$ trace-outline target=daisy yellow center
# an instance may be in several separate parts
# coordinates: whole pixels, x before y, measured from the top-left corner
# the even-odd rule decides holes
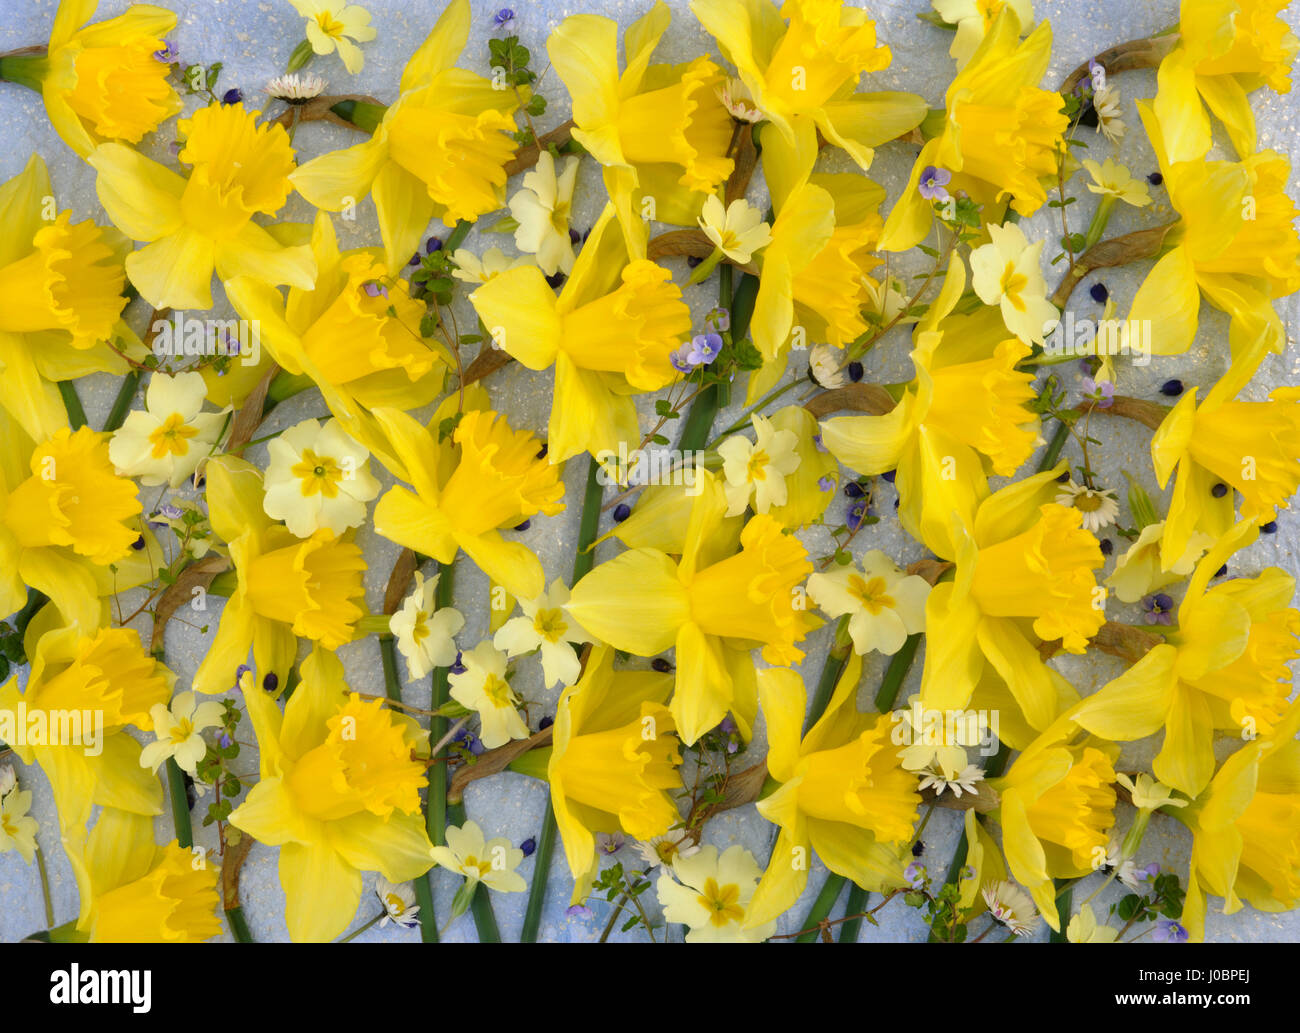
[[[1028,279],[1025,275],[1018,272],[1014,262],[1008,262],[1001,277],[1000,285],[1002,294],[1016,310],[1022,312],[1026,310],[1026,305],[1020,294],[1028,285]]]
[[[403,914],[406,909],[405,901],[395,893],[390,893],[384,897],[384,904],[388,913],[392,916],[397,916]]]
[[[161,459],[169,455],[182,456],[187,454],[189,450],[188,439],[198,435],[198,429],[186,424],[184,417],[178,413],[173,413],[148,436],[152,449],[152,458]]]
[[[508,682],[494,674],[488,674],[484,682],[483,689],[484,693],[495,706],[505,708],[513,705],[510,686]]]
[[[180,745],[186,742],[194,732],[194,727],[191,719],[182,719],[173,724],[170,734],[170,738],[173,744]]]
[[[318,455],[309,449],[304,449],[299,462],[292,467],[291,472],[300,482],[301,494],[305,497],[319,494],[327,498],[334,498],[339,494],[338,484],[342,479],[342,470],[332,457]]]
[[[534,630],[545,641],[555,643],[561,640],[564,633],[567,629],[567,623],[561,610],[557,608],[544,608],[539,609],[534,619]]]
[[[342,22],[334,18],[330,11],[322,11],[316,15],[316,22],[323,33],[332,39],[338,40],[344,36],[345,27]]]
[[[703,891],[697,899],[709,912],[711,925],[721,927],[740,921],[744,916],[744,909],[739,905],[740,891],[738,884],[729,884],[720,888],[715,878],[710,878],[706,881]]]
[[[1084,512],[1094,512],[1100,510],[1103,505],[1103,500],[1101,496],[1093,493],[1080,493],[1073,498],[1073,507]]]
[[[764,481],[767,475],[766,469],[770,462],[770,457],[763,449],[754,449],[747,463],[747,473],[750,481]]]
[[[876,576],[868,580],[856,574],[849,576],[849,591],[872,616],[879,614],[882,609],[894,608],[896,602],[887,593],[887,586],[883,578]]]

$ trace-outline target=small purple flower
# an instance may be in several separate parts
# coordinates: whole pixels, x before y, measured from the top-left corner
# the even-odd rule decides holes
[[[921,174],[917,189],[921,196],[927,200],[942,202],[950,201],[950,196],[945,188],[951,181],[952,173],[945,169],[932,166],[927,166]]]
[[[158,514],[170,520],[177,520],[183,518],[183,511],[178,507],[169,503],[164,503],[158,510]]]
[[[1151,863],[1137,871],[1134,876],[1135,880],[1140,883],[1146,882],[1154,880],[1160,872],[1160,867],[1158,863]]]
[[[832,490],[834,486],[834,480],[828,476],[819,477],[818,486],[819,490],[823,492]]]
[[[917,861],[912,861],[904,870],[904,878],[913,889],[921,889],[925,884],[928,878],[926,867]]]
[[[252,671],[252,669],[249,665],[241,664],[236,671],[234,682],[234,688],[237,692],[240,687],[240,683],[243,675]]]
[[[829,449],[823,443],[821,434],[819,433],[813,436],[813,442],[818,452],[825,454],[829,452]]]
[[[242,91],[237,88],[232,88],[223,94],[221,102],[224,105],[234,105],[242,102],[243,98]]]
[[[223,731],[218,736],[218,743],[223,748],[227,748],[232,744],[232,740],[228,734]]]
[[[583,904],[576,904],[569,907],[566,911],[566,915],[571,918],[588,919],[593,916],[593,912]]]
[[[493,25],[496,30],[508,32],[513,31],[516,25],[516,16],[514,11],[509,8],[502,8],[497,11],[493,17]]]
[[[1115,384],[1111,381],[1103,381],[1098,383],[1090,377],[1084,377],[1082,384],[1083,395],[1086,400],[1094,401],[1099,408],[1109,408],[1113,403]]]
[[[674,369],[684,374],[688,374],[695,368],[695,364],[691,359],[691,346],[687,343],[670,353],[670,362]]]
[[[374,298],[381,296],[388,298],[387,288],[382,284],[377,281],[368,281],[363,284],[363,290],[369,297]]]
[[[869,507],[866,499],[859,499],[850,506],[846,519],[846,525],[850,531],[856,531],[861,526],[863,522],[869,514]]]
[[[730,329],[731,322],[728,310],[721,307],[714,307],[704,318],[704,322],[711,330],[722,333]]]
[[[1149,625],[1161,624],[1167,626],[1172,622],[1171,612],[1175,604],[1171,597],[1165,593],[1155,593],[1145,597],[1140,601],[1145,611],[1144,620]]]
[[[159,62],[168,64],[173,63],[178,59],[179,53],[168,41],[164,41],[164,47],[152,53],[153,58]]]
[[[1188,941],[1189,933],[1182,925],[1172,919],[1161,918],[1157,920],[1156,927],[1153,933],[1153,939],[1158,942],[1173,943],[1183,943]]]
[[[432,236],[425,241],[425,254],[432,254],[442,249],[443,245],[443,241],[438,236]]]
[[[613,855],[622,849],[626,842],[626,837],[621,833],[596,833],[596,849],[600,852],[607,855]]]
[[[463,654],[458,651],[455,662],[448,668],[450,673],[459,675],[464,673],[467,669],[462,660]]]
[[[723,345],[722,337],[715,333],[706,333],[694,337],[690,343],[690,348],[687,358],[695,365],[705,365],[714,361],[720,352]]]

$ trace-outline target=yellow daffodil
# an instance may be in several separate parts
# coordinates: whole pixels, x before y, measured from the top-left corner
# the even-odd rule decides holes
[[[753,898],[744,924],[751,929],[774,919],[794,905],[807,883],[811,849],[831,871],[875,892],[904,886],[903,870],[920,804],[916,776],[902,768],[891,735],[893,723],[886,715],[861,714],[854,703],[861,674],[861,658],[851,656],[822,717],[801,739],[800,732],[807,706],[807,693],[800,675],[790,669],[772,668],[758,672],[758,691],[768,732],[768,775],[781,786],[756,804],[761,815],[781,828],[766,872]]]
[[[1119,748],[1078,736],[1076,727],[1064,719],[1029,745],[1012,764],[1006,776],[990,780],[990,785],[1001,795],[998,816],[1002,826],[1004,850],[1011,875],[1028,890],[1048,924],[1059,931],[1059,919],[1053,878],[1074,878],[1095,872],[1098,853],[1104,858],[1117,800],[1113,763]]]
[[[207,390],[204,378],[195,371],[173,376],[154,371],[150,376],[145,409],[131,411],[109,442],[109,457],[119,475],[138,478],[146,487],[167,484],[175,488],[194,476],[199,465],[211,455],[228,420],[227,412],[203,413],[202,409]]]
[[[520,605],[524,615],[505,622],[495,635],[492,643],[512,657],[539,650],[545,683],[549,686],[574,684],[578,680],[581,670],[577,652],[572,647],[590,642],[591,638],[564,609],[571,595],[563,581],[555,579],[547,592],[532,600],[521,600]]]
[[[301,422],[282,432],[268,444],[269,462],[265,475],[264,507],[269,517],[282,520],[297,537],[307,538],[324,527],[337,536],[364,523],[366,518],[366,504],[380,494],[380,484],[368,470],[369,452],[347,435],[340,420],[332,419],[322,424],[313,419]]]
[[[970,256],[973,289],[985,304],[1000,307],[1005,325],[1010,332],[1026,344],[1043,344],[1047,330],[1059,319],[1059,312],[1046,297],[1046,284],[1039,265],[1045,240],[1040,240],[1031,245],[1017,224],[990,224],[987,229],[992,242],[973,250]]]
[[[1203,794],[1189,806],[1169,812],[1192,831],[1193,843],[1182,922],[1195,943],[1203,940],[1208,893],[1224,898],[1224,914],[1234,914],[1246,903],[1263,912],[1289,911],[1300,905],[1300,792],[1300,745],[1294,737],[1300,712],[1295,707],[1274,738],[1253,740],[1227,759]]]
[[[725,492],[708,471],[699,471],[700,484],[679,562],[655,549],[637,548],[599,565],[573,587],[567,610],[590,634],[616,648],[640,656],[652,656],[676,646],[677,679],[671,710],[682,741],[690,746],[731,712],[746,739],[750,736],[756,700],[741,694],[732,666],[750,663],[746,653],[730,654],[760,646],[768,663],[787,664],[799,661],[804,653],[796,646],[819,622],[803,609],[802,595],[794,591],[812,570],[806,548],[768,515],[757,515],[744,526],[738,554],[722,555],[708,547],[709,537],[725,517]]]
[[[377,871],[392,883],[404,882],[420,876],[434,864],[420,803],[420,790],[426,785],[425,764],[413,754],[427,743],[427,735],[413,720],[386,707],[381,700],[364,701],[344,683],[342,663],[331,653],[317,647],[302,665],[302,680],[281,712],[271,697],[255,685],[251,673],[245,672],[240,685],[260,750],[260,779],[230,818],[231,824],[266,844],[279,847],[279,875],[286,897],[286,919],[291,938],[295,941],[332,940],[348,926],[360,902],[363,871]]]
[[[727,517],[742,514],[752,503],[755,513],[767,513],[775,506],[785,506],[790,498],[785,478],[797,470],[800,460],[797,449],[798,439],[794,431],[776,428],[771,420],[756,413],[750,417],[757,438],[753,442],[739,434],[728,437],[717,448],[723,462],[723,474],[726,480],[724,491],[728,502]]]
[[[412,589],[399,608],[390,618],[389,627],[407,664],[408,681],[421,680],[435,668],[452,666],[458,653],[453,637],[465,624],[464,616],[455,607],[437,607],[435,595],[440,573],[426,581],[421,572],[415,571]]]
[[[512,115],[519,104],[515,90],[494,88],[492,81],[452,65],[468,41],[471,15],[469,0],[450,0],[428,37],[402,69],[399,99],[388,107],[369,141],[316,157],[292,174],[293,186],[316,207],[332,212],[344,211],[373,193],[388,269],[400,270],[415,251],[431,219],[436,216],[451,224],[462,219],[471,221],[504,205],[505,165],[513,158],[516,146],[510,135],[516,128]]]
[[[904,574],[881,550],[870,550],[861,556],[861,571],[855,565],[839,566],[827,572],[814,573],[808,580],[808,594],[820,608],[832,618],[849,616],[848,631],[856,653],[863,655],[876,649],[887,656],[899,651],[908,636],[924,630],[925,602],[931,587],[922,577]]]
[[[450,563],[461,549],[495,582],[517,598],[536,598],[545,588],[543,569],[536,556],[523,543],[506,541],[500,533],[539,513],[550,516],[562,511],[564,489],[556,469],[541,456],[541,442],[530,432],[512,430],[505,417],[493,411],[464,411],[451,435],[442,440],[436,425],[430,430],[399,410],[382,408],[374,411],[402,467],[393,472],[412,487],[395,486],[380,498],[374,512],[374,528],[378,534],[443,563]]]
[[[1270,302],[1300,290],[1300,238],[1293,224],[1298,212],[1285,189],[1292,173],[1288,158],[1272,150],[1253,153],[1238,162],[1206,161],[1204,150],[1180,155],[1178,134],[1185,122],[1172,122],[1145,101],[1137,105],[1157,157],[1173,209],[1182,217],[1163,242],[1169,246],[1138,290],[1129,313],[1129,322],[1151,320],[1153,354],[1180,354],[1190,347],[1197,330],[1200,296],[1231,317],[1229,341],[1235,365],[1262,334],[1267,350],[1282,352],[1287,335]]]
[[[1021,720],[1035,731],[1046,729],[1062,709],[1062,697],[1073,694],[1062,678],[1043,663],[1038,651],[1039,641],[1061,640],[1062,649],[1079,654],[1105,622],[1105,590],[1096,585],[1094,572],[1105,562],[1096,538],[1082,528],[1080,512],[1051,503],[1060,468],[1031,476],[997,491],[978,506],[971,529],[953,527],[958,546],[955,581],[938,583],[928,596],[926,611],[927,651],[920,690],[925,706],[943,711],[965,707],[976,691],[998,693],[996,704],[984,698],[981,703],[1001,712],[1000,738],[1019,748],[1017,725]]]
[[[253,465],[232,456],[222,456],[208,463],[206,494],[211,524],[216,535],[228,544],[237,582],[224,607],[216,635],[192,682],[196,692],[223,693],[234,684],[238,669],[246,663],[250,649],[267,688],[284,687],[296,655],[298,635],[334,650],[353,638],[357,621],[363,616],[364,589],[361,581],[366,565],[360,549],[346,538],[336,539],[325,529],[303,541],[265,515],[263,476]]]
[[[818,149],[818,133],[832,145],[844,149],[863,171],[870,167],[875,147],[914,129],[926,115],[926,103],[916,95],[896,92],[856,93],[861,75],[889,68],[892,58],[889,47],[877,44],[876,24],[865,11],[836,0],[786,0],[778,9],[766,0],[693,0],[691,10],[717,42],[724,57],[733,63],[754,104],[777,131],[763,139],[765,166],[769,151],[781,153],[805,174],[811,171]]]
[[[239,104],[204,106],[176,126],[183,142],[178,160],[193,169],[187,178],[117,142],[99,145],[86,159],[97,173],[96,192],[113,223],[128,236],[147,245],[126,257],[126,272],[143,297],[156,308],[203,309],[212,308],[211,280],[214,270],[223,282],[244,275],[260,282],[310,288],[317,274],[311,250],[306,245],[285,246],[251,218],[256,214],[274,215],[283,207],[292,189],[288,176],[295,169],[294,154],[288,134],[282,126],[256,122],[256,115]]]
[[[133,347],[139,342],[119,318],[125,303],[123,265],[131,245],[113,228],[101,228],[88,221],[72,224],[69,211],[55,212],[54,194],[44,162],[34,154],[21,173],[0,186],[0,335],[0,402],[35,440],[43,440],[67,425],[67,416],[54,382],[97,372],[126,373],[127,364],[108,342],[116,336]]]
[[[546,274],[552,276],[558,272],[569,274],[572,270],[575,258],[569,225],[570,215],[579,162],[578,157],[565,158],[562,168],[557,169],[555,158],[546,150],[539,154],[536,166],[524,175],[522,188],[509,198],[510,215],[519,223],[514,233],[515,246],[521,251],[536,256],[536,264]]]
[[[1000,318],[993,326],[988,319],[952,319],[939,330],[933,317],[919,325],[911,358],[917,378],[907,386],[895,408],[887,414],[835,417],[822,422],[822,440],[833,455],[852,471],[873,476],[897,469],[895,483],[900,498],[899,517],[905,529],[946,560],[956,556],[951,517],[955,513],[969,525],[980,502],[988,495],[987,475],[1012,476],[1026,460],[1038,442],[1039,418],[1026,406],[1035,396],[1032,373],[1017,371],[1016,364],[1029,353],[1029,345],[1007,337]],[[935,303],[935,318],[961,293],[965,273],[959,259],[955,257],[940,300]]]
[[[200,733],[206,729],[221,726],[224,706],[214,701],[198,703],[195,693],[188,691],[177,694],[170,704],[157,703],[149,710],[157,739],[141,750],[140,765],[156,773],[165,760],[174,759],[180,768],[195,778],[197,765],[206,754],[207,745]]]
[[[15,678],[0,688],[0,735],[25,764],[39,764],[50,780],[62,829],[84,826],[94,804],[150,815],[161,813],[161,789],[157,779],[140,765],[141,747],[131,736],[120,733],[127,724],[148,732],[154,728],[150,709],[170,699],[173,674],[145,651],[136,632],[125,629],[102,629],[89,636],[73,628],[51,627],[37,641],[25,690],[20,692]]]
[[[1023,42],[1019,38],[1021,23],[1012,4],[1005,4],[967,65],[956,76],[945,95],[946,116],[941,135],[923,145],[902,196],[886,220],[879,248],[888,251],[905,251],[923,241],[932,226],[933,206],[918,190],[923,171],[936,167],[952,173],[947,193],[964,192],[991,216],[995,205],[1006,199],[1021,216],[1033,215],[1048,199],[1043,180],[1057,173],[1057,156],[1068,121],[1060,94],[1039,87],[1050,60],[1052,33],[1050,23],[1042,22]]]
[[[681,762],[673,719],[665,704],[674,684],[671,676],[650,671],[614,671],[612,648],[601,646],[592,650],[582,679],[564,691],[557,704],[552,750],[547,769],[551,800],[569,868],[575,880],[572,904],[587,897],[598,866],[595,834],[621,832],[645,841],[664,834],[681,819],[671,794],[683,789],[678,766]]]
[[[749,377],[746,404],[753,404],[777,384],[786,368],[787,354],[799,333],[801,343],[816,339],[844,348],[870,329],[862,314],[870,306],[874,282],[868,274],[881,261],[874,256],[882,224],[877,210],[885,195],[882,188],[861,176],[844,174],[816,174],[806,178],[793,167],[774,158],[765,163],[776,214],[770,241],[761,254],[760,283],[751,324],[753,339],[764,360],[763,368]]]
[[[358,74],[364,66],[364,55],[356,43],[372,41],[376,35],[376,29],[370,24],[371,14],[363,7],[340,0],[290,0],[298,13],[306,19],[306,37],[316,55],[325,55],[337,52],[349,74]]]
[[[1006,866],[998,845],[989,831],[979,819],[975,811],[971,809],[966,812],[964,823],[967,841],[966,864],[957,881],[960,890],[959,907],[967,921],[986,910],[988,903],[984,895],[985,889],[996,895],[994,888],[1007,880]]]
[[[27,865],[33,862],[37,848],[36,834],[39,830],[39,823],[29,815],[32,799],[31,791],[11,788],[0,796],[0,853],[15,850]]]
[[[755,928],[746,928],[747,911],[762,872],[752,854],[739,845],[733,845],[720,854],[716,847],[709,845],[688,857],[678,855],[672,859],[671,872],[665,867],[656,884],[656,892],[667,922],[689,926],[685,941],[713,943],[760,942],[776,932],[776,921],[772,920]]]
[[[177,26],[174,12],[151,4],[132,5],[115,18],[88,24],[96,11],[97,0],[60,0],[45,53],[33,57],[6,56],[5,78],[25,84],[41,93],[52,126],[68,145],[83,159],[103,141],[119,140],[134,144],[182,109],[182,102],[169,81],[173,59],[164,37]]]
[[[944,21],[955,27],[954,38],[948,53],[956,60],[958,70],[966,65],[991,27],[1004,4],[1013,8],[1019,21],[1022,35],[1031,27],[1034,17],[1031,0],[931,0],[932,7]]]
[[[222,926],[218,915],[221,899],[218,883],[221,870],[202,855],[183,848],[174,840],[164,846],[155,845],[151,819],[107,806],[100,814],[88,837],[83,829],[64,839],[81,899],[76,928],[78,936],[95,943],[200,943],[221,935]]]
[[[1089,191],[1102,196],[1104,205],[1106,198],[1114,198],[1135,207],[1146,207],[1152,204],[1148,185],[1146,181],[1132,176],[1128,169],[1108,158],[1103,164],[1089,159],[1084,159],[1082,165],[1088,172],[1092,182],[1086,185]]]
[[[703,203],[732,172],[733,121],[717,93],[726,77],[707,55],[678,66],[651,63],[652,54],[672,20],[668,6],[658,0],[650,11],[628,27],[624,35],[625,71],[619,72],[616,20],[591,14],[573,15],[563,20],[546,41],[551,63],[573,99],[574,137],[603,167],[604,181],[630,248],[642,217],[679,225],[693,225]]]
[[[1185,555],[1198,534],[1219,538],[1234,524],[1234,491],[1241,494],[1241,517],[1261,524],[1271,521],[1279,508],[1288,508],[1300,478],[1300,388],[1278,387],[1270,393],[1267,401],[1232,401],[1237,375],[1231,372],[1210,390],[1198,407],[1195,388],[1188,390],[1166,417],[1150,441],[1156,477],[1162,489],[1174,475],[1173,492],[1161,539],[1161,563],[1168,570]]]
[[[438,865],[465,877],[467,886],[473,887],[479,883],[496,892],[523,892],[528,885],[516,869],[525,855],[504,836],[486,840],[481,828],[474,821],[467,821],[461,826],[449,826],[446,830],[446,845],[432,847],[432,856]]]
[[[1165,523],[1161,521],[1142,528],[1140,535],[1119,559],[1112,574],[1104,582],[1123,603],[1137,603],[1142,597],[1183,580],[1193,572],[1197,562],[1215,540],[1209,535],[1193,531],[1185,549],[1166,570],[1162,567],[1161,554]]]
[[[776,431],[790,431],[795,437],[794,451],[800,461],[793,471],[784,476],[787,500],[783,505],[772,504],[766,512],[788,530],[796,530],[821,521],[823,515],[834,496],[839,478],[839,464],[822,442],[818,420],[803,405],[788,405],[777,410],[768,418]]]
[[[514,740],[527,738],[530,733],[518,709],[521,701],[507,679],[507,657],[487,639],[461,655],[461,663],[465,669],[450,675],[450,697],[467,709],[478,714],[480,723],[480,738],[485,748],[494,749]]]
[[[1169,142],[1173,161],[1196,160],[1206,153],[1213,141],[1207,107],[1222,123],[1239,157],[1246,158],[1256,150],[1256,125],[1247,94],[1265,85],[1280,95],[1291,92],[1291,66],[1300,42],[1279,13],[1287,6],[1284,0],[1182,0],[1176,48],[1160,63],[1155,110],[1163,124],[1176,128],[1176,138]]]
[[[558,299],[537,266],[516,267],[492,278],[468,296],[494,342],[530,370],[555,369],[548,440],[550,462],[558,463],[585,450],[599,458],[602,451],[618,452],[620,442],[632,451],[642,439],[631,394],[659,390],[679,377],[670,356],[691,329],[691,314],[668,271],[647,259],[630,257],[609,206],[591,232]],[[637,220],[642,240],[647,229]]]
[[[1286,711],[1291,682],[1289,664],[1299,656],[1300,612],[1287,606],[1294,591],[1294,577],[1280,569],[1271,567],[1255,578],[1235,578],[1209,588],[1210,579],[1229,556],[1255,539],[1254,524],[1244,521],[1223,537],[1198,565],[1179,608],[1177,630],[1099,692],[1087,698],[1074,713],[1075,722],[1112,741],[1130,741],[1165,730],[1165,739],[1152,765],[1158,779],[1192,797],[1208,785],[1214,770],[1213,738],[1216,728],[1249,735],[1271,735]]]

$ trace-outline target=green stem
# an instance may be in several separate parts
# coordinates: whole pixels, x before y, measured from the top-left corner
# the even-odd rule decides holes
[[[361,101],[346,100],[334,105],[330,110],[341,118],[352,123],[362,130],[373,133],[382,121],[387,110],[387,106],[372,104]]]
[[[854,884],[850,888],[846,904],[846,915],[857,915],[863,912],[869,897],[868,891]],[[859,933],[862,922],[862,918],[851,918],[842,923],[838,942],[845,943],[854,943],[858,941]]]
[[[1070,428],[1065,422],[1060,421],[1040,462],[1038,468],[1039,472],[1043,472],[1055,466],[1069,436]]]
[[[176,837],[180,846],[185,849],[191,849],[193,845],[192,823],[187,796],[185,789],[183,773],[173,758],[168,758],[166,764],[168,785]]]
[[[842,653],[832,652],[828,657],[818,684],[814,692],[812,703],[804,724],[803,732],[804,736],[822,716],[833,695],[835,687],[847,663],[849,653],[845,649]]]
[[[232,934],[238,943],[251,943],[255,942],[242,911],[242,907],[239,906],[225,910]]]
[[[80,399],[72,381],[58,381],[57,386],[65,407],[72,429],[76,430],[87,425],[87,419]]]
[[[0,58],[0,81],[6,81],[21,85],[37,93],[42,93],[42,82],[49,70],[48,56],[41,54],[31,55],[13,55]]]
[[[108,417],[103,427],[104,432],[113,432],[120,428],[124,422],[142,377],[139,370],[131,370],[125,376]]]
[[[1067,887],[1063,892],[1059,893],[1056,899],[1059,929],[1051,931],[1048,942],[1055,943],[1061,943],[1068,942],[1066,935],[1066,929],[1069,921],[1072,908],[1072,889]],[[1064,880],[1057,879],[1054,883],[1058,888],[1062,886]]]
[[[756,404],[749,408],[731,425],[720,433],[707,447],[711,451],[727,436],[745,429],[749,426],[749,417],[802,383],[801,379],[797,378],[776,388],[761,399]]]
[[[909,636],[902,647],[891,659],[875,699],[875,704],[878,711],[883,714],[893,709],[899,689],[914,660],[922,635],[918,633]]]
[[[812,906],[799,927],[806,931],[796,938],[795,942],[804,943],[816,942],[820,936],[819,924],[826,919],[839,897],[847,881],[844,877],[831,873],[826,880]]]
[[[344,943],[349,942],[368,930],[382,920],[386,912],[381,912],[353,932],[334,941],[338,943]]]
[[[48,872],[43,852],[38,845],[35,851],[35,855],[42,891],[46,922],[48,928],[53,929],[55,922]]]
[[[293,375],[282,370],[273,377],[268,389],[263,408],[263,415],[268,414],[280,403],[293,396],[314,386],[314,381],[305,374]]]
[[[1086,253],[1090,248],[1100,240],[1110,219],[1113,210],[1118,199],[1113,195],[1103,195],[1099,203],[1085,236],[1082,253]]]

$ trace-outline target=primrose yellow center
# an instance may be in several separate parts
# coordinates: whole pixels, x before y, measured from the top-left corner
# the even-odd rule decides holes
[[[493,674],[488,674],[483,685],[483,692],[495,706],[503,708],[513,706],[510,687],[507,681]]]
[[[332,39],[338,40],[343,37],[345,28],[342,22],[334,18],[329,11],[322,11],[316,17],[317,24],[323,33]]]
[[[739,905],[740,891],[739,886],[732,883],[720,888],[715,878],[709,878],[706,882],[704,889],[697,899],[708,911],[710,916],[710,924],[720,927],[740,921],[744,916],[744,909]]]
[[[977,0],[976,6],[982,18],[986,31],[991,26],[1002,9],[1005,5],[1005,0]]]
[[[770,462],[770,458],[764,450],[756,449],[752,452],[747,464],[747,473],[750,481],[762,481],[766,479],[766,468]]]
[[[1026,305],[1020,294],[1028,285],[1028,277],[1016,271],[1015,262],[1008,262],[1002,275],[1000,283],[1002,295],[1009,301],[1016,310],[1022,312],[1026,310]]]
[[[18,833],[18,829],[16,824],[9,815],[0,814],[0,829],[7,835],[11,837],[16,837]]]
[[[872,616],[876,615],[886,608],[894,608],[895,600],[887,594],[887,587],[883,578],[877,576],[867,580],[856,574],[849,576],[848,584],[850,592]]]
[[[170,734],[170,738],[173,744],[180,745],[187,741],[194,732],[193,722],[188,719],[183,719],[176,722],[172,727]]]
[[[168,455],[183,456],[189,452],[188,439],[198,435],[197,428],[187,425],[183,415],[173,412],[161,425],[151,432],[148,439],[152,446],[152,459],[162,459]]]
[[[328,498],[335,498],[339,492],[338,484],[342,478],[342,471],[333,458],[326,456],[319,456],[309,449],[304,449],[300,461],[291,468],[291,472],[300,482],[300,488],[303,498],[318,494]]]
[[[422,611],[417,616],[412,631],[412,637],[417,644],[428,637],[431,632],[428,626],[428,615]]]
[[[481,861],[474,855],[465,858],[462,865],[462,873],[469,877],[480,879],[490,871],[490,866],[486,861]]]
[[[561,610],[557,608],[545,608],[539,609],[534,619],[534,630],[545,641],[552,643],[560,642],[567,627],[567,623]]]

